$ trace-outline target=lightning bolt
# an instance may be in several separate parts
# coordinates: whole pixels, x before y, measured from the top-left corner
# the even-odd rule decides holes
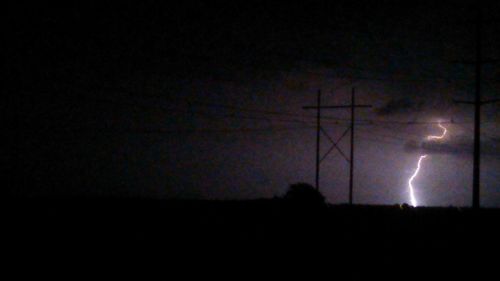
[[[418,174],[420,170],[422,161],[424,159],[428,156],[424,154],[420,156],[418,161],[416,170],[410,178],[408,182],[410,197],[410,201],[412,206],[415,207],[417,206],[417,199],[416,199],[414,190],[413,181]],[[440,140],[444,138],[447,132],[447,129],[440,123],[438,123],[438,125],[442,130],[443,128],[443,133],[439,136],[435,136],[431,135],[426,138],[428,140]]]
[[[438,123],[438,125],[442,130],[443,128],[443,132],[442,135],[438,136],[427,136],[427,140],[438,140],[443,139],[447,132],[447,130],[444,126],[443,127],[441,123]]]
[[[416,207],[417,205],[417,201],[414,192],[414,188],[412,184],[412,183],[414,179],[418,174],[420,169],[422,160],[426,158],[428,156],[426,155],[421,155],[418,161],[417,168],[413,174],[410,178],[408,182],[409,186],[410,195],[410,199],[412,206]]]

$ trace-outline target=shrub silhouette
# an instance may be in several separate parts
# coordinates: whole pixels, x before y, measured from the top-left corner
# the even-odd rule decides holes
[[[316,189],[311,185],[307,183],[296,183],[291,185],[290,185],[288,190],[284,197],[284,199],[288,202],[298,205],[317,206],[321,206],[325,204],[325,199],[323,195]]]

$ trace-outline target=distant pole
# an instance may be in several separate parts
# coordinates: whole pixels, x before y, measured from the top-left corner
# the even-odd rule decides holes
[[[477,1],[478,3],[477,9],[475,43],[476,52],[475,55],[475,60],[473,63],[475,66],[475,96],[474,101],[465,101],[455,100],[456,103],[466,104],[470,104],[474,105],[474,140],[473,149],[474,147],[473,156],[473,179],[472,202],[473,209],[480,209],[480,160],[481,154],[480,149],[481,109],[482,105],[500,102],[500,99],[481,100],[481,79],[482,65],[486,63],[494,63],[498,62],[498,59],[484,59],[482,56],[482,34],[483,22],[480,1]],[[467,64],[470,62],[463,62]]]
[[[321,116],[321,90],[318,90],[317,97],[317,125],[316,146],[316,176],[315,174],[316,189],[319,190],[319,185],[320,155],[320,140],[321,122],[320,124]]]
[[[349,187],[349,205],[353,205],[353,182],[354,160],[354,135],[355,113],[355,88],[352,88],[351,97],[351,121],[350,148],[351,146],[350,153],[350,168]]]
[[[481,30],[482,26],[481,21],[481,9],[482,8],[478,7],[476,23],[476,50],[475,73],[475,99],[474,108],[475,106],[474,115],[474,145],[473,168],[473,200],[472,204],[474,209],[480,208],[480,123],[481,101],[481,70],[482,66],[481,45]]]
[[[354,87],[352,90],[352,99],[351,104],[347,105],[325,105],[321,106],[321,92],[319,89],[317,100],[317,105],[313,106],[303,106],[303,109],[307,110],[311,110],[313,109],[317,111],[317,132],[316,155],[316,187],[319,191],[319,179],[320,163],[333,149],[337,149],[350,165],[350,173],[349,196],[349,204],[352,204],[353,192],[353,172],[354,136],[354,125],[355,119],[354,117],[355,113],[354,108],[358,107],[363,108],[370,108],[372,105],[359,104],[355,104],[354,91]],[[327,132],[321,128],[320,120],[321,116],[320,109],[351,109],[351,122],[350,127],[346,128],[344,133],[337,141],[333,140],[331,136],[329,136]],[[351,158],[347,160],[347,157],[337,145],[340,140],[351,130]],[[332,144],[331,148],[326,153],[321,159],[320,156],[320,136],[322,132]]]

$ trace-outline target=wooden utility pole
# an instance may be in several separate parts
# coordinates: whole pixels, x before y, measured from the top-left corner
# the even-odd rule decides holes
[[[481,40],[482,19],[481,14],[481,10],[479,7],[477,12],[476,27],[476,50],[475,73],[475,90],[474,113],[474,145],[473,168],[473,200],[472,204],[474,209],[478,209],[480,206],[480,119],[481,93],[481,75],[482,61],[481,51],[482,47]]]
[[[349,188],[349,204],[352,204],[353,200],[353,180],[354,158],[354,138],[355,110],[355,90],[356,89],[352,88],[351,97],[351,128],[350,145],[351,149],[350,150],[350,167]]]
[[[473,156],[473,181],[472,204],[473,209],[480,209],[480,162],[481,154],[480,149],[481,111],[481,106],[490,103],[498,102],[498,100],[492,100],[482,101],[481,96],[481,79],[482,65],[486,63],[495,62],[495,60],[486,60],[482,58],[482,30],[483,26],[481,6],[477,7],[476,26],[476,31],[475,44],[476,48],[475,53],[475,59],[473,63],[475,66],[475,97],[473,102],[467,101],[454,101],[458,103],[470,104],[474,105],[474,133]]]
[[[321,126],[321,122],[320,124],[321,118],[321,90],[318,90],[317,99],[317,126],[316,147],[316,172],[315,177],[316,189],[319,190],[319,179],[320,159],[320,144]]]
[[[319,175],[320,165],[321,161],[334,149],[337,149],[341,154],[350,164],[349,194],[349,204],[353,204],[353,197],[354,167],[353,163],[354,157],[354,135],[355,113],[355,107],[368,108],[372,105],[359,105],[355,104],[355,90],[356,89],[352,88],[351,97],[351,104],[347,105],[333,105],[321,106],[321,91],[318,91],[318,97],[317,106],[304,106],[303,109],[315,109],[317,112],[317,127],[316,150],[316,187],[319,191],[319,185],[320,173]],[[348,109],[349,107],[351,110],[351,120],[350,127],[344,132],[340,138],[335,141],[331,138],[321,126],[320,120],[321,118],[321,109]],[[349,129],[351,133],[351,139],[350,141],[351,145],[350,158],[348,159],[345,155],[340,149],[337,145],[340,140],[345,136]],[[320,158],[320,137],[322,131],[325,135],[332,144],[332,146],[324,156]]]

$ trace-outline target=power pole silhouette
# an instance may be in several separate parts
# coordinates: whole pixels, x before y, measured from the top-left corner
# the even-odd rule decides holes
[[[352,205],[353,201],[354,166],[354,136],[355,114],[355,108],[368,108],[372,107],[371,105],[357,104],[355,102],[355,89],[352,87],[351,98],[351,104],[347,105],[331,105],[321,106],[321,90],[318,91],[318,95],[317,106],[305,106],[302,108],[306,110],[313,109],[317,111],[316,158],[316,189],[319,190],[319,178],[320,164],[330,152],[336,149],[350,165],[349,184],[349,204]],[[331,138],[326,131],[321,126],[321,109],[351,109],[351,120],[350,125],[336,141]],[[351,135],[350,144],[350,158],[347,157],[337,145],[340,141],[350,130]],[[320,159],[320,138],[322,132],[325,135],[331,143],[332,145],[328,151]]]
[[[320,153],[320,138],[321,132],[320,134],[321,125],[320,120],[321,122],[321,90],[318,90],[317,101],[317,123],[316,152],[316,166],[315,179],[316,189],[319,190],[319,179],[320,159],[319,155]]]
[[[476,23],[475,52],[475,60],[472,62],[475,66],[475,97],[474,101],[463,101],[455,100],[456,103],[469,104],[474,105],[474,129],[473,176],[473,184],[472,205],[473,209],[480,209],[480,157],[481,159],[480,144],[481,106],[490,103],[498,102],[500,100],[491,100],[481,101],[481,77],[482,65],[486,63],[496,62],[490,59],[486,60],[482,58],[482,14],[480,5],[477,9]]]

